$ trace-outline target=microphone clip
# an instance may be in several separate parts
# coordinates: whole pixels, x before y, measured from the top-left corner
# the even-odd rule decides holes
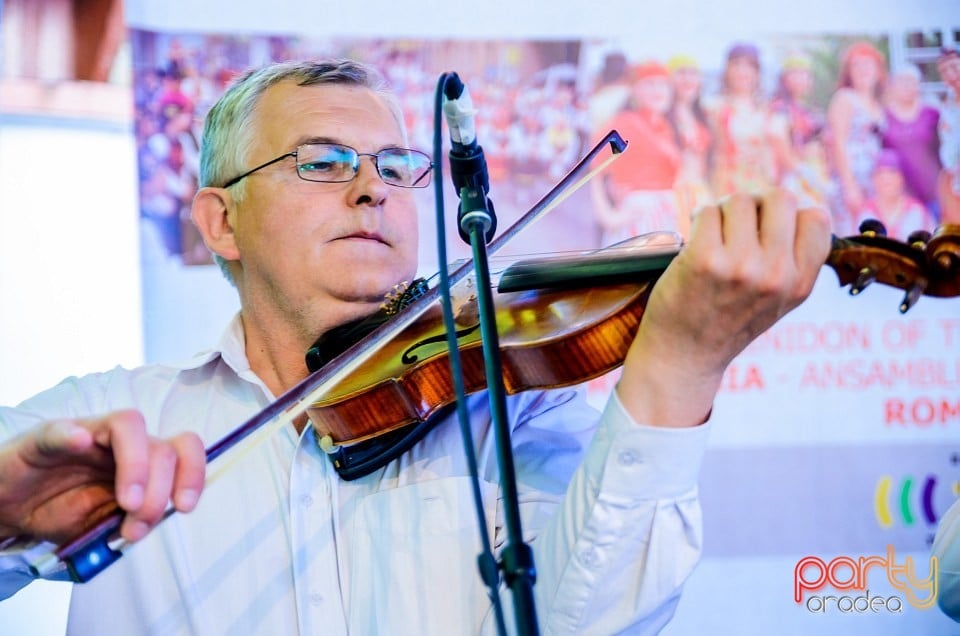
[[[490,243],[494,238],[497,227],[497,220],[493,203],[487,195],[489,188],[489,180],[485,158],[481,147],[476,146],[476,152],[466,157],[457,156],[453,150],[450,154],[451,173],[460,200],[458,211],[458,228],[461,239],[468,244],[470,243],[469,233],[472,224],[479,223],[486,243]]]
[[[470,229],[478,223],[487,244],[495,237],[497,223],[493,204],[487,195],[489,188],[489,178],[486,160],[481,146],[476,143],[475,118],[476,110],[473,105],[469,92],[456,73],[450,73],[445,81],[443,93],[446,100],[443,107],[451,134],[451,149],[449,155],[451,178],[460,202],[458,209],[458,227],[461,238],[465,243],[470,244]]]

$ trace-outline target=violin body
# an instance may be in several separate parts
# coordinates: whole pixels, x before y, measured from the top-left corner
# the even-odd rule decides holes
[[[634,283],[570,290],[501,292],[495,295],[496,314],[505,389],[509,393],[574,385],[610,372],[622,363],[637,330],[656,274],[649,274],[645,280]],[[348,378],[334,386],[307,411],[318,437],[329,436],[335,444],[352,444],[425,419],[452,401],[454,393],[445,331],[439,306],[432,306],[396,338],[386,344]],[[455,321],[466,389],[469,394],[486,389],[476,296],[468,293],[455,304]]]

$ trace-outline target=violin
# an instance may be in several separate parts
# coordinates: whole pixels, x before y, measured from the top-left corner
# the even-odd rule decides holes
[[[631,242],[595,252],[517,261],[500,274],[495,301],[504,385],[508,394],[576,385],[620,367],[633,340],[653,285],[681,248],[673,233],[655,233]],[[378,353],[341,381],[331,384],[325,394],[306,410],[324,448],[355,444],[432,417],[454,399],[444,328],[438,307],[432,306],[382,347]],[[939,297],[960,296],[960,225],[943,225],[933,233],[915,232],[904,243],[888,237],[881,223],[869,220],[862,225],[860,236],[835,238],[826,264],[834,269],[842,286],[850,285],[850,295],[856,295],[875,282],[905,290],[900,312],[905,313],[924,295]],[[486,389],[475,294],[470,293],[469,278],[465,289],[457,290],[456,333],[464,370],[464,383],[468,394]]]

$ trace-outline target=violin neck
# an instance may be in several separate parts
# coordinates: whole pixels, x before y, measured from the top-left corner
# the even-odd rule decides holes
[[[502,293],[541,289],[569,289],[622,284],[637,284],[655,279],[663,272],[679,251],[678,247],[636,254],[633,250],[621,249],[601,250],[590,254],[573,256],[549,257],[519,261],[506,269],[500,277],[498,291]]]

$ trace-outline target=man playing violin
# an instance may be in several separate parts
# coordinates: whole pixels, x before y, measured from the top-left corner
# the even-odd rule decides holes
[[[0,538],[25,537],[54,544],[69,540],[94,517],[117,504],[126,512],[120,534],[133,544],[124,557],[90,582],[74,588],[69,633],[331,633],[468,634],[493,630],[489,601],[474,566],[477,547],[466,467],[455,422],[442,422],[400,457],[355,480],[340,480],[304,420],[273,435],[238,462],[237,469],[205,488],[204,449],[308,375],[303,354],[322,333],[376,311],[387,292],[416,271],[417,217],[411,188],[428,182],[429,158],[407,147],[402,115],[376,72],[352,61],[274,64],[241,77],[212,108],[205,121],[199,190],[193,205],[193,221],[238,291],[241,309],[215,350],[180,365],[159,365],[73,378],[15,407],[0,411]],[[601,417],[586,408],[576,390],[529,392],[508,398],[523,527],[535,550],[538,623],[548,633],[655,633],[671,618],[683,583],[698,558],[702,538],[696,484],[712,403],[726,366],[749,342],[807,296],[830,247],[828,217],[821,209],[797,209],[787,194],[774,190],[763,197],[735,196],[697,213],[687,245],[656,284],[615,392]],[[487,517],[497,547],[504,540],[486,396],[474,395],[468,399]],[[0,557],[0,594],[8,596],[31,580],[28,567],[33,551],[7,549]],[[169,501],[181,513],[158,524]]]

